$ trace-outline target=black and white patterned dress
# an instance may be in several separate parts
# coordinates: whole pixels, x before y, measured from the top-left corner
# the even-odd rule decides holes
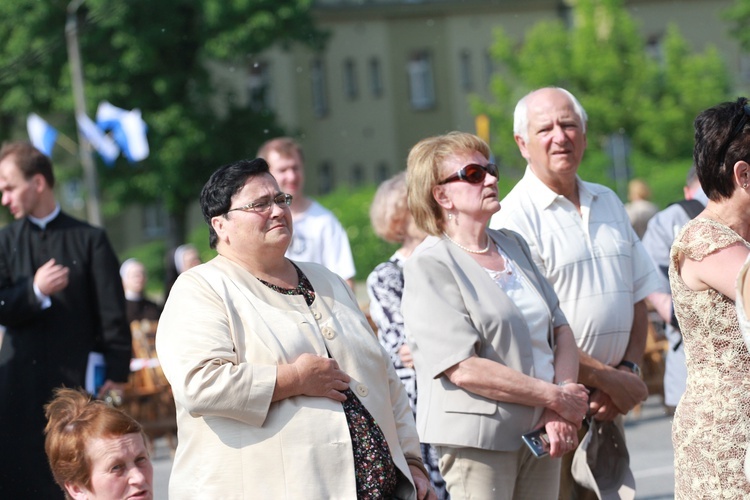
[[[370,274],[367,279],[367,289],[370,300],[370,315],[378,330],[378,337],[380,342],[389,354],[396,371],[406,390],[412,410],[416,416],[417,397],[416,374],[415,369],[404,366],[399,355],[399,350],[405,342],[404,322],[401,310],[401,302],[404,285],[403,266],[404,259],[397,251],[389,261],[379,264]],[[425,467],[429,473],[431,482],[436,491],[438,498],[443,499],[449,498],[444,481],[439,472],[437,454],[433,447],[423,442],[421,449]]]

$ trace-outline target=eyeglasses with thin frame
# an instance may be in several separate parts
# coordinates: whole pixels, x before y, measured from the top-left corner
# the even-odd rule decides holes
[[[726,155],[731,144],[736,138],[744,128],[750,120],[750,105],[746,104],[742,108],[743,113],[741,119],[731,132],[722,146],[720,150],[722,161],[722,165],[726,160]]]
[[[492,163],[490,163],[485,166],[474,164],[467,165],[445,179],[439,182],[439,186],[450,182],[463,181],[473,184],[478,184],[483,182],[487,174],[489,174],[497,178],[498,176],[498,166]]]
[[[234,211],[250,211],[261,214],[269,211],[274,203],[275,204],[283,208],[285,208],[291,205],[293,198],[292,194],[280,193],[270,199],[271,198],[262,199],[259,201],[255,201],[242,206],[230,209],[226,213]]]

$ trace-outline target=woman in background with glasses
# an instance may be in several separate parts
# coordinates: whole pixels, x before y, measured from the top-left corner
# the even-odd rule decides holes
[[[735,307],[737,275],[750,251],[750,108],[745,97],[733,102],[727,102],[703,111],[695,120],[694,162],[703,189],[709,199],[705,211],[685,225],[672,245],[669,275],[675,314],[681,326],[687,365],[687,386],[675,412],[672,435],[675,459],[675,498],[749,498],[750,486],[743,469],[750,428],[750,354],[743,340]]]
[[[456,132],[423,140],[411,148],[407,167],[409,207],[418,226],[429,235],[404,265],[405,286],[402,309],[408,339],[417,373],[418,398],[417,422],[421,440],[435,445],[441,458],[440,469],[453,499],[472,498],[501,499],[558,497],[560,461],[555,459],[577,447],[577,432],[586,413],[588,394],[584,386],[576,383],[578,372],[578,352],[572,332],[560,308],[555,292],[532,262],[527,243],[515,232],[488,230],[487,223],[499,208],[497,167],[489,162],[489,146],[474,135]],[[522,435],[541,428],[546,431],[548,455],[538,460],[524,444]]]
[[[156,345],[162,368],[172,387],[177,410],[178,441],[169,488],[169,498],[245,499],[268,498],[435,498],[422,464],[418,437],[406,394],[387,356],[379,344],[347,283],[319,264],[293,262],[284,256],[292,237],[291,196],[282,192],[263,158],[225,165],[213,173],[201,192],[201,208],[209,229],[209,242],[219,256],[178,276],[159,322]]]

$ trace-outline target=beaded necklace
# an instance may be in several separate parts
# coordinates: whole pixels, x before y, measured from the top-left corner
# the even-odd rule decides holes
[[[286,295],[302,295],[304,298],[308,306],[312,305],[315,299],[315,292],[312,285],[302,271],[293,262],[292,264],[296,270],[299,282],[297,286],[293,288],[283,288],[256,277],[259,281],[276,292]]]

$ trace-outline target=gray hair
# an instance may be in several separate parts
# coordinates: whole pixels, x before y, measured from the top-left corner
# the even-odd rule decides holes
[[[541,88],[530,92],[520,99],[515,108],[514,113],[514,127],[513,129],[514,135],[520,136],[524,141],[528,141],[528,125],[529,127],[527,99]],[[575,111],[582,123],[583,132],[586,133],[587,114],[584,108],[573,94],[564,88],[551,86],[542,89],[554,89],[559,91],[566,95],[572,103]]]
[[[123,262],[120,268],[120,275],[123,280],[126,276],[130,268],[136,265],[140,264],[142,265],[141,261],[135,258],[129,258]]]

